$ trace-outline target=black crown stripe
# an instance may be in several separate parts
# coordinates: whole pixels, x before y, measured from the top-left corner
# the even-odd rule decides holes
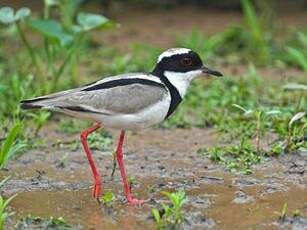
[[[91,86],[81,90],[82,91],[94,91],[96,90],[107,89],[122,86],[134,84],[139,84],[155,86],[159,87],[163,87],[165,88],[164,84],[150,80],[146,79],[136,78],[129,78],[125,79],[118,79],[105,82]]]

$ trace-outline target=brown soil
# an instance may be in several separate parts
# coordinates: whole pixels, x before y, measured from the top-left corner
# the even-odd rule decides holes
[[[103,175],[104,185],[104,191],[111,191],[115,193],[116,199],[111,208],[107,208],[95,201],[91,196],[91,182],[92,176],[85,156],[81,149],[72,151],[64,147],[51,147],[56,140],[47,137],[48,147],[31,151],[10,164],[7,172],[1,172],[1,176],[12,175],[12,179],[4,186],[2,193],[6,196],[17,193],[19,194],[11,204],[12,210],[17,213],[9,223],[8,229],[14,225],[18,219],[29,214],[45,217],[53,216],[57,217],[62,216],[70,223],[88,229],[120,229],[124,226],[128,229],[155,229],[154,221],[150,217],[150,209],[157,206],[157,202],[161,201],[161,191],[185,190],[189,199],[185,207],[185,218],[184,229],[202,229],[206,227],[216,229],[253,229],[257,228],[278,229],[281,225],[275,212],[279,212],[286,201],[289,205],[289,216],[296,209],[300,210],[303,216],[307,215],[306,199],[307,195],[306,157],[298,155],[289,155],[271,159],[255,168],[255,173],[248,176],[229,173],[221,167],[211,163],[197,154],[197,149],[204,146],[209,147],[219,143],[219,138],[211,129],[178,129],[170,130],[150,129],[135,133],[128,133],[125,151],[125,161],[128,174],[136,177],[137,184],[133,188],[136,197],[147,199],[147,203],[140,207],[131,207],[127,206],[122,190],[120,177],[118,172],[111,179],[112,159],[110,152],[93,151],[96,161]],[[78,138],[78,134],[64,138],[59,135],[60,140],[64,142]],[[56,132],[46,128],[40,133],[44,136],[44,132],[53,132],[50,137],[56,136]],[[68,156],[61,167],[58,160],[63,156]],[[118,132],[112,131],[114,139]]]

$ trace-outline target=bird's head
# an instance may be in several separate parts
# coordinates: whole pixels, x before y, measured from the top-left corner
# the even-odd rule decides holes
[[[200,75],[206,74],[208,75],[221,76],[223,75],[219,71],[213,70],[203,65],[203,63],[199,55],[195,52],[190,49],[184,48],[171,48],[162,53],[158,58],[157,63],[152,73],[158,76],[164,75],[165,76],[172,74],[173,75],[180,75],[181,77],[185,77],[190,80]]]

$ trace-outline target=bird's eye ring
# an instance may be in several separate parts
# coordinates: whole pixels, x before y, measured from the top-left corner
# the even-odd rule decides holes
[[[189,57],[185,57],[180,60],[180,61],[183,66],[191,66],[192,64],[192,59]]]

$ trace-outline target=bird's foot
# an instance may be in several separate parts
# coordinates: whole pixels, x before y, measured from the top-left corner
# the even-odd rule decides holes
[[[145,203],[145,200],[138,199],[130,197],[128,197],[127,200],[128,200],[128,204],[131,205],[141,205]]]
[[[96,199],[98,200],[100,198],[101,190],[102,192],[102,187],[101,182],[95,182],[92,192],[92,196]]]

